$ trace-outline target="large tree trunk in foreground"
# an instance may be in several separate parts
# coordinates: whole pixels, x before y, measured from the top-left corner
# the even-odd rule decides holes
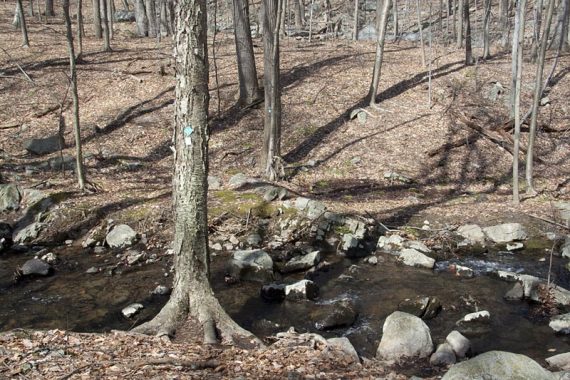
[[[77,73],[75,61],[75,56],[71,24],[71,20],[69,14],[69,0],[63,0],[63,12],[65,21],[68,50],[70,64],[71,86],[71,91],[73,102],[73,116],[74,134],[76,146],[76,171],[78,178],[78,185],[81,190],[85,190],[85,178],[83,161],[80,129],[79,106],[77,83]]]
[[[470,10],[470,5],[469,0],[464,0],[464,11],[465,33],[465,50],[466,54],[465,65],[472,65],[473,63],[472,45],[471,34]]]
[[[238,104],[243,105],[247,105],[252,103],[261,97],[261,93],[259,88],[256,68],[249,19],[249,11],[248,0],[233,0],[233,14],[235,34],[235,39],[237,60],[239,81],[239,97]]]
[[[379,22],[379,28],[377,41],[375,61],[374,66],[371,85],[370,86],[368,95],[369,101],[369,106],[374,106],[380,77],[381,73],[381,67],[383,58],[383,54],[385,39],[386,32],[388,20],[388,15],[390,7],[391,1],[389,0],[384,0],[382,10],[381,16]]]
[[[104,51],[109,52],[111,51],[110,42],[110,36],[109,23],[107,17],[108,12],[107,11],[108,6],[107,1],[108,0],[102,0],[100,1],[101,9],[101,24],[103,28],[104,50]]]
[[[281,160],[281,101],[280,84],[279,61],[279,25],[278,21],[281,14],[281,4],[282,0],[264,0],[264,32],[263,36],[264,48],[264,74],[265,108],[264,135],[262,158],[263,172],[264,176],[271,180],[275,180],[283,176],[283,166]]]
[[[483,40],[484,45],[483,52],[483,59],[487,59],[490,58],[490,30],[489,32],[490,26],[490,18],[491,12],[492,0],[484,0],[484,12],[483,31],[484,35]]]
[[[238,326],[225,312],[214,295],[209,282],[209,266],[207,208],[208,140],[208,107],[209,103],[208,80],[208,65],[206,12],[206,0],[179,0],[177,4],[177,30],[175,51],[176,61],[176,94],[174,135],[175,147],[175,167],[173,181],[174,224],[175,228],[174,245],[174,259],[175,271],[173,291],[168,302],[154,319],[137,327],[134,331],[150,334],[171,335],[178,326],[188,318],[202,325],[207,344],[216,342],[216,327],[224,343],[234,343],[241,338],[246,338],[240,343],[256,344],[260,341],[250,333]]]

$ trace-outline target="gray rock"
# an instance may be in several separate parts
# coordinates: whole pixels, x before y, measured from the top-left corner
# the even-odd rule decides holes
[[[0,222],[0,253],[11,246],[12,244],[12,238],[13,232],[12,228],[9,223]]]
[[[209,191],[210,190],[219,190],[221,187],[221,182],[219,178],[214,176],[208,176],[207,178]]]
[[[429,327],[419,318],[410,314],[397,311],[387,317],[383,327],[383,334],[376,355],[380,359],[387,360],[400,361],[406,358],[425,358],[430,356],[433,351],[433,345]]]
[[[142,304],[138,303],[134,303],[122,309],[122,313],[126,318],[130,318],[136,314],[145,307]]]
[[[559,371],[569,371],[570,369],[570,352],[566,352],[561,354],[555,355],[545,359],[551,369]]]
[[[327,339],[327,346],[325,349],[325,354],[331,351],[336,351],[340,352],[351,362],[355,363],[359,363],[359,357],[354,347],[351,343],[348,338],[344,337],[339,337],[337,338],[331,338]]]
[[[564,201],[560,202],[557,202],[553,203],[553,205],[556,211],[557,215],[563,222],[567,227],[570,227],[570,202]]]
[[[418,296],[412,299],[407,299],[401,302],[398,306],[398,311],[410,314],[421,318],[425,320],[434,318],[438,314],[441,309],[441,303],[437,297]]]
[[[152,292],[153,295],[167,295],[171,293],[171,289],[167,286],[161,285],[157,285],[157,286]]]
[[[504,296],[505,299],[509,301],[519,301],[523,299],[524,295],[524,290],[522,285],[519,281],[513,285],[513,288],[508,291]]]
[[[431,249],[426,246],[423,242],[414,240],[412,241],[407,241],[403,243],[406,248],[413,249],[420,252],[425,254],[430,253],[431,253]]]
[[[275,200],[278,199],[280,192],[280,188],[278,187],[273,186],[269,186],[265,192],[264,193],[263,198],[266,202],[270,202]]]
[[[48,161],[48,165],[50,169],[55,170],[75,170],[76,166],[76,160],[74,157],[70,156],[65,156],[61,157],[57,156],[59,157],[54,157],[49,159]]]
[[[344,252],[345,251],[353,250],[358,248],[360,244],[360,239],[353,234],[349,233],[342,235],[342,244],[341,248]]]
[[[461,236],[467,240],[472,244],[478,244],[483,245],[485,242],[485,235],[481,227],[475,224],[470,224],[461,226],[457,229],[457,233]]]
[[[377,37],[377,33],[376,28],[372,25],[366,25],[358,31],[358,40],[364,41],[367,40],[375,40]]]
[[[540,286],[546,286],[546,280],[534,276],[504,271],[496,271],[496,276],[501,279],[510,282],[517,281],[521,283],[523,290],[523,297],[527,298],[540,303]],[[570,291],[559,286],[551,284],[551,291],[555,300],[558,304],[567,306],[570,305]]]
[[[317,285],[313,281],[309,280],[302,280],[293,284],[285,286],[285,298],[289,300],[302,300],[306,299],[313,300],[317,298],[319,289]]]
[[[251,246],[256,247],[260,245],[262,241],[262,239],[261,235],[257,233],[253,233],[253,234],[248,235],[246,239],[247,244]]]
[[[8,184],[4,185],[0,185],[0,212],[4,212],[11,211],[19,209],[20,202],[21,200],[21,196],[19,191],[16,185],[12,184]]]
[[[227,270],[230,276],[237,279],[250,281],[263,282],[271,281],[274,277],[273,270],[273,262],[270,256],[263,250],[243,250],[234,252],[231,259],[228,264]]]
[[[136,20],[134,11],[121,10],[117,10],[114,14],[114,20],[117,22],[133,22]]]
[[[105,252],[106,251],[105,247],[100,246],[96,246],[95,248],[94,246],[93,253],[97,254],[101,254]]]
[[[459,265],[453,265],[453,271],[455,275],[459,277],[470,278],[474,277],[474,272],[471,268]]]
[[[99,269],[97,267],[93,266],[93,267],[88,268],[85,273],[88,274],[94,274],[99,272]]]
[[[41,260],[42,260],[49,264],[54,264],[58,261],[58,257],[52,252],[48,252],[50,253],[47,253],[42,256],[41,255]]]
[[[377,265],[378,263],[378,257],[374,256],[370,256],[366,261],[370,264],[373,265]]]
[[[125,259],[128,265],[134,265],[140,262],[144,259],[146,253],[134,250],[130,250],[125,253]]]
[[[324,306],[321,310],[323,315],[316,319],[318,319],[314,326],[319,330],[329,330],[340,327],[350,326],[355,322],[358,315],[353,304],[347,300],[342,300]]]
[[[488,238],[495,243],[508,243],[517,240],[523,240],[527,238],[527,234],[522,225],[518,223],[507,223],[488,227],[482,229],[487,237]]]
[[[313,200],[311,200],[308,204],[305,210],[306,214],[309,219],[314,220],[318,218],[322,215],[323,215],[326,210],[326,206],[321,202]]]
[[[397,235],[390,235],[389,237],[383,236],[380,237],[377,244],[377,249],[381,251],[392,253],[400,250],[403,246],[404,240],[401,236]]]
[[[504,94],[505,90],[501,83],[499,82],[494,82],[490,88],[487,95],[487,98],[492,101],[497,101],[500,95]]]
[[[427,256],[420,252],[413,249],[405,249],[400,252],[398,259],[404,264],[410,266],[421,267],[431,269],[435,266],[435,260]]]
[[[528,357],[523,355],[499,351],[489,351],[469,360],[453,365],[447,373],[443,376],[442,380],[491,379],[498,379],[537,380],[554,380],[556,377],[550,372],[541,367],[540,365]]]
[[[490,314],[488,311],[484,310],[482,311],[481,311],[470,313],[466,315],[456,323],[459,325],[474,322],[487,322],[487,324],[490,320]]]
[[[19,244],[23,244],[28,243],[32,241],[38,237],[41,231],[45,226],[45,224],[37,222],[35,222],[26,226],[18,231],[15,231],[15,235],[13,238],[14,243]]]
[[[129,225],[121,224],[114,227],[107,235],[105,239],[107,244],[111,248],[115,248],[119,249],[128,247],[135,243],[137,239],[137,234]]]
[[[283,273],[287,273],[292,272],[309,269],[314,266],[318,264],[320,260],[320,253],[317,249],[317,251],[313,251],[306,254],[294,257],[286,263],[282,270]]]
[[[213,250],[218,251],[222,251],[223,247],[222,247],[221,243],[218,242],[213,244],[209,247]]]
[[[430,360],[430,364],[436,366],[442,366],[454,364],[456,361],[456,356],[451,346],[447,343],[443,343],[438,346],[435,352],[431,355]]]
[[[570,313],[566,314],[564,314],[555,316],[550,319],[549,325],[555,332],[560,333],[566,334],[570,334]]]
[[[508,244],[506,246],[507,251],[513,251],[520,250],[524,248],[524,244],[520,242],[514,242],[516,243]]]
[[[570,258],[570,236],[566,236],[565,240],[561,248],[561,256],[566,258]]]
[[[306,209],[310,201],[310,199],[303,197],[299,197],[295,199],[294,207],[302,211]]]
[[[33,258],[27,261],[19,268],[19,272],[20,272],[22,276],[38,275],[39,276],[47,276],[51,274],[52,268],[49,264],[42,260]]]
[[[229,181],[228,182],[228,187],[231,189],[235,189],[233,190],[239,189],[252,182],[253,182],[253,180],[249,178],[244,174],[242,173],[238,173],[231,177]]]
[[[33,154],[40,155],[49,154],[60,150],[64,148],[64,143],[59,135],[55,135],[44,138],[31,139],[24,141],[24,149]]]
[[[459,332],[454,330],[446,336],[446,343],[448,343],[457,357],[460,358],[464,358],[471,349],[471,344],[469,340]]]

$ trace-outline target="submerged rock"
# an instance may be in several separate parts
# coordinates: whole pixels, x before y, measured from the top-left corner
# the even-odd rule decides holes
[[[285,286],[285,298],[289,300],[301,300],[306,299],[313,300],[317,298],[319,289],[317,285],[313,281],[309,280],[302,280],[293,284]]]
[[[231,259],[228,264],[227,270],[230,276],[236,279],[243,280],[261,282],[265,282],[273,280],[274,276],[273,271],[273,261],[269,255],[263,250],[243,250],[234,252]]]
[[[558,379],[554,374],[541,367],[539,364],[528,357],[523,355],[499,351],[489,351],[469,360],[453,365],[447,373],[443,376],[442,380],[490,379],[494,379],[543,380],[551,380]]]
[[[319,312],[323,314],[314,325],[319,330],[328,330],[340,327],[351,326],[355,321],[358,315],[353,304],[347,300],[341,300],[328,305],[321,306],[322,310]]]
[[[429,319],[433,318],[438,314],[441,309],[441,303],[437,297],[419,296],[413,299],[406,299],[398,304],[398,310],[406,313],[414,315],[423,319]]]
[[[566,352],[566,353],[559,354],[545,359],[551,369],[565,371],[569,371],[570,369],[570,352]]]
[[[566,314],[564,314],[555,316],[551,318],[549,325],[555,332],[565,334],[570,334],[570,313]]]
[[[447,343],[443,343],[438,346],[435,352],[431,355],[430,360],[430,365],[440,366],[454,364],[456,361],[456,356],[451,346]]]
[[[400,252],[398,259],[400,261],[404,264],[410,266],[421,267],[429,269],[433,268],[435,264],[435,260],[414,249],[405,249]]]
[[[51,274],[53,269],[49,264],[42,260],[33,258],[27,261],[20,267],[18,271],[21,276],[29,276],[33,275],[40,276],[47,276]]]
[[[397,311],[387,317],[383,327],[383,333],[381,341],[378,348],[376,356],[381,359],[388,360],[400,361],[405,358],[425,358],[430,356],[433,351],[433,345],[429,327],[419,318],[410,314]]]
[[[142,304],[138,303],[134,303],[122,309],[122,313],[126,318],[130,318],[136,314],[145,307]]]

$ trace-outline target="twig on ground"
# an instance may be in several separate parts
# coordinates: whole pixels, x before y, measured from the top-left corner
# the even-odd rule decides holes
[[[218,367],[220,364],[220,362],[216,360],[196,361],[180,359],[170,358],[152,358],[150,359],[145,359],[134,362],[131,366],[134,367],[139,367],[149,365],[170,365],[175,366],[186,367],[192,370],[198,370]]]
[[[568,230],[570,230],[570,227],[559,223],[552,220],[548,219],[535,215],[531,214],[526,214],[529,216],[536,219],[549,223],[561,228]]]

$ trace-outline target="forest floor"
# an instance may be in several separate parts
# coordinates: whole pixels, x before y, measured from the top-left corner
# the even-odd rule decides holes
[[[570,199],[570,76],[570,55],[562,56],[548,95],[549,103],[542,108],[536,149],[535,184],[538,194],[524,199],[518,207],[511,203],[512,161],[507,133],[497,133],[497,128],[508,120],[507,93],[494,102],[485,98],[493,84],[499,81],[508,91],[510,80],[510,54],[493,51],[493,58],[465,67],[463,50],[434,44],[431,86],[432,101],[429,105],[429,69],[421,65],[421,49],[411,42],[387,43],[378,94],[381,110],[366,109],[375,48],[374,42],[282,40],[281,45],[281,75],[283,114],[282,153],[291,170],[286,181],[278,183],[296,193],[325,203],[331,210],[372,216],[388,226],[420,225],[427,219],[435,228],[448,224],[479,223],[487,225],[511,221],[535,221],[531,214],[556,221],[553,202]],[[100,188],[93,194],[74,193],[67,203],[97,209],[102,217],[126,221],[138,230],[156,231],[157,239],[170,239],[171,149],[174,91],[174,66],[170,37],[160,41],[136,38],[133,24],[117,24],[111,52],[102,52],[102,41],[95,39],[88,27],[82,63],[78,67],[78,83],[81,114],[81,128],[88,180]],[[44,189],[49,192],[76,190],[74,173],[57,171],[26,171],[26,167],[60,155],[32,156],[23,149],[24,140],[53,135],[58,132],[59,108],[62,103],[66,122],[64,155],[74,156],[71,105],[68,89],[68,59],[63,25],[59,17],[48,24],[29,19],[30,48],[21,48],[19,31],[8,26],[14,10],[11,3],[0,3],[0,41],[0,154],[1,182]],[[203,358],[212,357],[214,349],[193,345],[164,346],[153,338],[124,335],[84,335],[53,331],[29,333],[34,339],[16,339],[18,334],[1,338],[8,348],[19,346],[16,363],[24,365],[29,355],[45,355],[41,342],[57,342],[67,352],[45,378],[69,378],[69,372],[86,365],[92,372],[86,377],[102,374],[125,378],[166,376],[162,367],[133,367],[130,354],[145,359],[156,351],[159,357],[179,357],[190,352]],[[216,37],[216,64],[210,59],[211,118],[210,173],[225,182],[237,172],[256,177],[263,130],[263,108],[236,109],[237,77],[233,35],[221,33]],[[277,372],[286,376],[292,365],[304,365],[308,372],[328,378],[328,363],[308,364],[315,353],[283,351]],[[262,352],[230,351],[240,363],[242,372],[226,367],[227,375],[251,373],[251,377],[263,377]],[[522,110],[530,107],[535,65],[524,63]],[[358,107],[371,112],[364,123],[347,116]],[[254,40],[259,75],[262,71],[261,40]],[[488,132],[492,140],[460,121],[466,118]],[[380,369],[364,368],[358,377],[384,375]],[[110,365],[94,368],[90,356]],[[208,378],[201,372],[187,372],[188,378]],[[411,180],[403,183],[388,173],[396,173]],[[525,147],[528,134],[523,129],[522,138]],[[77,359],[73,368],[64,364]],[[553,60],[551,56],[546,64],[548,71]],[[218,376],[210,368],[207,376]],[[172,379],[186,376],[172,373]]]

